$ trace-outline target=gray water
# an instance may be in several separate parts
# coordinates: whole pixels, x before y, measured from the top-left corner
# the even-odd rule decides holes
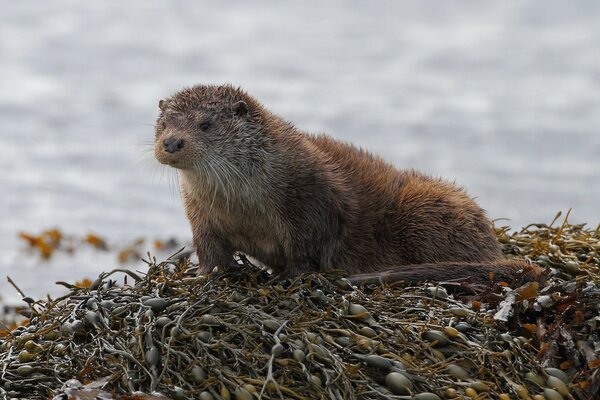
[[[245,2],[147,1],[110,2],[57,0],[49,2],[1,2],[0,20],[0,273],[11,276],[28,295],[44,295],[54,280],[75,280],[114,267],[114,255],[100,257],[83,252],[74,257],[62,256],[44,265],[22,255],[16,233],[56,226],[73,233],[98,232],[118,241],[141,235],[188,239],[190,234],[175,187],[170,187],[170,173],[154,163],[150,151],[158,100],[189,84],[229,82],[243,87],[273,110],[307,130],[322,131],[372,150],[401,167],[417,168],[466,186],[493,218],[508,218],[515,229],[530,222],[550,222],[557,211],[572,208],[572,222],[600,223],[600,2],[583,1],[458,1],[454,2],[360,1]],[[1,277],[0,294],[7,300],[17,296]]]

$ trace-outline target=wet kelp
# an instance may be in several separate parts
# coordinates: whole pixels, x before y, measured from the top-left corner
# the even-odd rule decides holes
[[[548,268],[549,278],[546,284],[531,283],[512,289],[500,282],[486,286],[472,285],[468,281],[408,286],[402,282],[354,287],[340,275],[309,274],[281,283],[240,257],[239,265],[196,277],[193,265],[183,257],[160,263],[150,259],[144,273],[118,270],[103,274],[87,288],[72,286],[64,297],[50,301],[28,299],[30,318],[28,325],[0,333],[0,398],[119,398],[280,399],[381,399],[386,398],[443,399],[450,398],[497,399],[597,399],[600,383],[599,289],[600,231],[566,223],[561,226],[532,225],[515,234],[499,228],[497,233],[507,255],[522,257]]]

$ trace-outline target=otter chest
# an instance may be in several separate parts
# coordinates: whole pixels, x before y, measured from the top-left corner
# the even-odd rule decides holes
[[[209,228],[217,232],[229,241],[234,248],[238,251],[257,256],[262,254],[275,253],[282,246],[270,217],[261,214],[255,210],[240,208],[236,208],[225,210],[219,208],[217,211],[213,209],[207,217]]]

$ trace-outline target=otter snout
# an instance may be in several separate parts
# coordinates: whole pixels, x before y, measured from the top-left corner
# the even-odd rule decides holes
[[[181,150],[184,146],[184,140],[180,138],[176,138],[172,137],[163,140],[163,147],[165,151],[172,154]]]
[[[155,158],[161,163],[179,169],[185,169],[193,166],[200,157],[201,151],[200,143],[185,132],[168,132],[156,138],[154,149]]]

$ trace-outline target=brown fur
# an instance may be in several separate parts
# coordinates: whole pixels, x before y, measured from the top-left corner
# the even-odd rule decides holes
[[[419,280],[442,280],[462,278],[474,273],[487,278],[493,270],[504,276],[528,266],[524,263],[504,260],[499,245],[483,210],[457,185],[410,170],[398,170],[382,159],[354,146],[337,141],[325,135],[313,135],[301,131],[288,122],[270,112],[245,92],[228,85],[220,86],[199,85],[182,91],[161,102],[156,131],[155,154],[159,162],[179,168],[185,209],[190,222],[202,272],[206,273],[215,266],[227,264],[237,250],[255,257],[285,278],[306,271],[324,271],[342,268],[348,275],[386,272],[398,279]],[[183,140],[182,150],[165,152],[165,139]]]

